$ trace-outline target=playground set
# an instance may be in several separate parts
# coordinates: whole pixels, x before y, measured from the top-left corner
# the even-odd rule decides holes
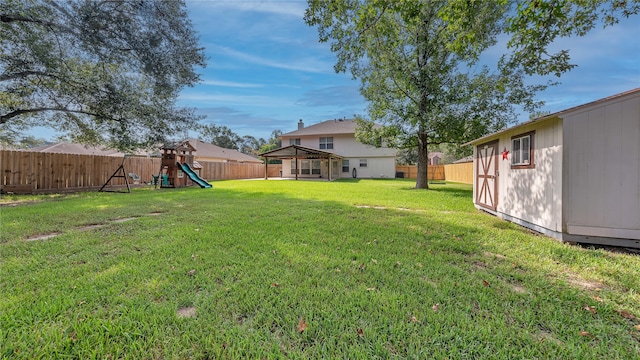
[[[152,183],[157,188],[176,188],[189,186],[194,183],[198,185],[202,188],[212,188],[212,185],[200,177],[194,170],[194,154],[195,150],[188,142],[183,143],[165,144],[160,148],[163,152],[162,157],[161,164],[158,175],[152,175],[153,178]],[[124,178],[126,186],[126,192],[130,192],[130,186],[124,166],[127,155],[125,155],[121,164],[109,179],[105,183],[99,191],[114,191],[106,188],[113,178]],[[128,174],[134,181],[139,181],[139,177],[133,173]]]
[[[188,142],[182,143],[166,144],[160,148],[163,151],[161,165],[157,178],[154,174],[154,185],[164,188],[177,188],[192,185],[192,182],[198,185],[202,188],[211,188],[212,186],[198,175],[193,169],[194,163],[194,154],[195,150]]]

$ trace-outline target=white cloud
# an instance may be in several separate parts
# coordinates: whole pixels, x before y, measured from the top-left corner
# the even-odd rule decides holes
[[[242,61],[268,67],[297,71],[316,73],[333,73],[333,64],[320,61],[314,57],[309,57],[293,59],[286,61],[278,61],[240,51],[224,46],[216,45],[216,52],[223,55]]]

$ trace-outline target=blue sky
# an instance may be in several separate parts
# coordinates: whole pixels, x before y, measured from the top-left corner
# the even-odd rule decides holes
[[[316,29],[307,26],[302,19],[307,1],[188,1],[187,5],[191,19],[209,58],[208,66],[203,73],[203,83],[182,93],[179,104],[199,108],[198,112],[208,117],[202,122],[225,125],[241,136],[250,135],[267,139],[273,130],[278,129],[288,132],[295,130],[298,119],[303,119],[307,125],[334,118],[350,118],[355,114],[366,115],[366,103],[358,91],[359,81],[351,79],[350,74],[336,74],[333,69],[335,58],[328,45],[319,43]],[[554,48],[570,48],[573,61],[580,66],[561,78],[561,85],[548,89],[537,97],[547,103],[541,110],[558,111],[635,88],[640,87],[640,17],[622,20],[618,25],[603,30],[599,28],[585,37],[559,40]],[[528,114],[521,114],[519,121],[528,120]]]
[[[351,118],[355,114],[366,115],[366,103],[358,91],[359,81],[351,79],[350,74],[336,74],[333,69],[335,58],[328,45],[319,43],[316,29],[307,26],[302,19],[307,2],[303,0],[281,1],[216,0],[204,1],[187,0],[189,15],[209,59],[207,68],[202,69],[202,83],[181,93],[178,105],[198,108],[197,112],[207,117],[202,122],[227,126],[240,136],[249,135],[268,139],[273,130],[278,129],[287,132],[295,130],[298,119],[303,119],[306,125],[336,118]],[[554,47],[570,49],[573,62],[580,66],[561,78],[562,84],[539,94],[539,99],[547,102],[543,110],[554,112],[629,90],[640,86],[640,16],[622,20],[617,26],[595,30],[583,38],[560,39]],[[522,114],[518,121],[528,120],[528,114]],[[504,50],[496,48],[494,56]]]

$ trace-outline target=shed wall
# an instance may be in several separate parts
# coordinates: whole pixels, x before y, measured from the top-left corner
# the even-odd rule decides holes
[[[508,160],[503,160],[500,155],[498,183],[498,200],[497,211],[508,216],[558,233],[562,232],[562,150],[563,146],[562,129],[562,119],[556,118],[540,124],[533,124],[528,127],[523,127],[514,132],[507,132],[500,139],[499,147],[501,151],[505,148],[509,151]],[[534,169],[511,169],[511,163],[512,152],[511,145],[511,137],[534,130]]]
[[[632,95],[570,113],[564,117],[564,128],[565,158],[564,181],[565,194],[563,202],[566,226],[565,230],[568,234],[633,239],[640,239],[640,94]]]

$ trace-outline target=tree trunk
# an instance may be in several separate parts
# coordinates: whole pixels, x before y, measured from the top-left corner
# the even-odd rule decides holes
[[[416,189],[428,189],[428,139],[426,131],[420,129],[418,132],[418,159],[417,170]]]

